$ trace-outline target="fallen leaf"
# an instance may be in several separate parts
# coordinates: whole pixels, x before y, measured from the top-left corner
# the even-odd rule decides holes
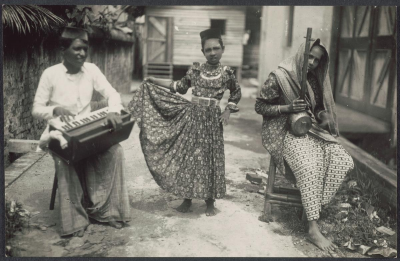
[[[342,203],[338,205],[342,208],[351,208],[351,204],[347,203]]]
[[[354,180],[350,180],[348,183],[349,188],[351,188],[357,186],[357,182]]]
[[[375,229],[380,232],[388,235],[391,236],[395,234],[395,231],[391,230],[391,229],[384,226],[382,226]]]
[[[380,255],[384,257],[388,257],[392,258],[397,256],[397,251],[395,249],[384,247],[378,247],[380,248],[376,248],[369,251],[368,252],[367,254],[370,255]]]
[[[373,219],[374,207],[369,204],[365,202],[364,201],[363,207],[365,210],[367,214],[367,215],[370,219],[371,220]]]
[[[15,201],[11,201],[10,206],[10,212],[13,213],[15,212],[16,202]]]
[[[36,212],[32,212],[31,215],[32,216],[34,216],[40,214],[40,212],[38,211],[34,211]]]
[[[362,245],[358,246],[357,252],[358,252],[363,255],[364,255],[373,247],[369,246]]]

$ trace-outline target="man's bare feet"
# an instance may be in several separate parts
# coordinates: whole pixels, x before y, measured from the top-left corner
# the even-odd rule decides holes
[[[119,229],[123,228],[122,227],[122,224],[115,221],[109,221],[108,224],[113,227]]]
[[[205,201],[207,205],[206,212],[205,210],[206,216],[212,216],[216,215],[214,205],[215,200],[211,198],[210,198],[206,200]]]
[[[178,211],[183,213],[187,213],[189,210],[192,204],[192,200],[190,199],[184,199],[184,200],[181,205],[177,208],[175,209]]]
[[[128,221],[123,221],[122,224],[123,227],[130,227],[130,224],[128,224]]]
[[[74,232],[73,235],[75,237],[83,237],[85,229],[81,229],[81,230]]]
[[[338,248],[337,247],[337,246],[325,237],[322,234],[319,229],[316,221],[309,221],[309,225],[308,238],[311,242],[321,249],[325,251],[333,251]]]

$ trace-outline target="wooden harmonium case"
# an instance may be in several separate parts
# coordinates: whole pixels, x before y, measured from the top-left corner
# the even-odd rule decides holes
[[[93,155],[106,150],[112,146],[124,140],[128,139],[134,124],[134,121],[130,119],[132,115],[124,111],[121,111],[122,128],[115,132],[112,127],[104,124],[105,119],[108,113],[108,107],[87,114],[75,116],[74,119],[68,122],[62,122],[59,118],[50,120],[49,125],[50,131],[55,130],[59,130],[68,143],[68,148],[62,149],[58,140],[52,139],[49,144],[49,150],[54,153],[69,164],[73,164],[78,162]]]

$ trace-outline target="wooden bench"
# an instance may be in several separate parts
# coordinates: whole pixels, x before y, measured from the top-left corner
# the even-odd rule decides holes
[[[5,171],[5,186],[6,188],[21,176],[47,153],[38,148],[39,141],[34,140],[30,140],[10,139],[8,142],[8,149],[10,153],[24,153],[26,154],[19,158],[8,167]],[[55,199],[57,187],[58,185],[57,176],[55,173],[54,179],[51,197],[50,204],[50,210],[54,210]]]
[[[5,169],[5,173],[4,174],[5,178],[5,182],[4,184],[6,189],[8,187],[20,177],[29,169],[39,160],[43,157],[46,153],[37,149],[38,141],[34,140],[24,140],[10,139],[8,142],[8,151],[11,153],[25,153],[25,155],[21,156]]]

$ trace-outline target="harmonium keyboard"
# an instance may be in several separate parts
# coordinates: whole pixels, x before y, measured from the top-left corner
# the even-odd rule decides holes
[[[54,153],[69,164],[73,164],[93,155],[106,150],[112,146],[124,140],[128,139],[134,124],[134,121],[130,119],[132,115],[124,111],[121,111],[122,128],[116,131],[112,127],[105,124],[105,120],[108,113],[108,107],[92,112],[89,114],[76,116],[68,122],[62,122],[59,118],[50,120],[49,123],[49,127],[50,131],[57,130],[61,132],[68,143],[68,148],[62,149],[58,140],[52,139],[49,144],[49,150]]]

